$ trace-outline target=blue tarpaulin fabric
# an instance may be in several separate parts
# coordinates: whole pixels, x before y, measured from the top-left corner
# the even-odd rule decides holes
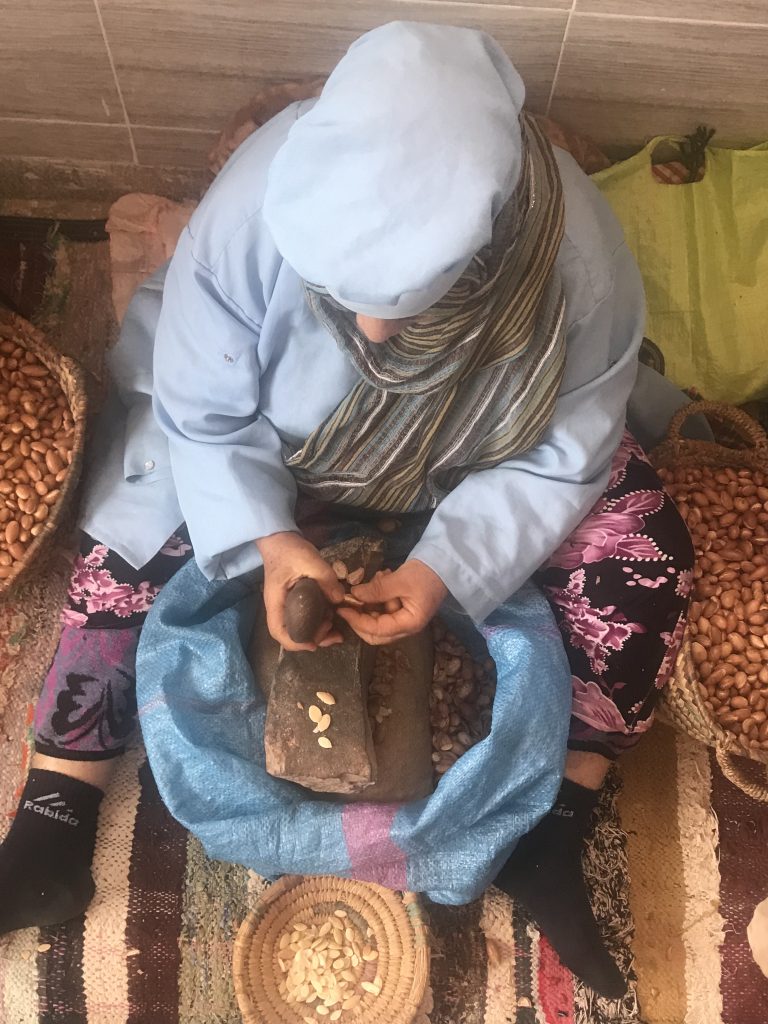
[[[345,804],[268,775],[265,768],[264,740],[265,702],[246,655],[257,595],[258,574],[227,581],[208,581],[191,561],[165,587],[148,617],[138,651],[137,680],[140,720],[148,755],[159,789],[172,814],[201,840],[210,857],[242,864],[269,878],[288,873],[354,877],[426,893],[437,902],[459,904],[472,900],[488,885],[518,841],[552,806],[562,777],[571,701],[570,674],[560,635],[547,602],[529,583],[477,628],[461,613],[448,609],[442,617],[471,651],[484,638],[497,667],[497,687],[490,735],[471,749],[443,776],[432,796],[402,805]]]

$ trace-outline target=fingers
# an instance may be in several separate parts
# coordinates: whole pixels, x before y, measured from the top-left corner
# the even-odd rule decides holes
[[[321,626],[313,639],[314,643],[319,647],[328,647],[343,642],[343,639],[337,628],[335,629],[332,619],[327,619]]]
[[[424,627],[413,615],[402,608],[391,614],[385,613],[376,617],[345,606],[337,610],[337,614],[346,621],[359,637],[371,645],[382,645],[391,643],[419,632]]]
[[[352,588],[352,595],[366,604],[383,604],[389,600],[398,598],[399,587],[396,574],[388,571],[378,572],[368,583],[360,584]]]
[[[344,641],[341,633],[336,630],[332,630],[323,640],[318,643],[318,647],[325,648],[343,643]]]
[[[337,605],[343,600],[345,591],[332,569],[325,561],[314,546],[294,531],[286,531],[258,539],[256,543],[263,560],[265,569],[264,596],[269,632],[285,649],[290,651],[315,650],[319,644],[326,646],[341,642],[338,630],[333,628],[331,608],[310,642],[295,642],[288,634],[285,620],[286,602],[288,592],[302,580],[311,579],[317,583],[325,599],[333,606]]]
[[[315,580],[335,612],[366,642],[376,645],[387,644],[418,633],[427,623],[432,602],[424,600],[422,572],[416,572],[412,562],[396,571],[382,570],[370,581],[352,588],[351,597],[362,604],[358,609],[345,602],[346,590],[331,568],[308,543],[293,534],[261,540],[260,547],[265,549],[265,599],[268,628],[273,637],[288,651],[316,650],[318,646],[327,647],[343,642],[342,635],[330,616],[320,627],[310,643],[297,643],[288,636],[285,621],[285,604],[287,591],[301,578],[309,577]]]
[[[267,623],[270,634],[285,650],[292,651],[315,651],[318,645],[314,643],[298,643],[292,640],[286,630],[273,627],[268,616]]]
[[[301,643],[292,639],[287,630],[285,619],[286,598],[290,588],[281,585],[271,588],[265,586],[264,595],[268,630],[275,640],[287,651],[313,651],[320,647],[329,647],[343,642],[343,638],[334,624],[330,607],[329,615],[320,625],[311,641]]]
[[[345,590],[333,571],[327,564],[323,562],[327,571],[318,573],[315,577],[323,592],[328,600],[335,605],[340,604],[344,597]]]
[[[315,579],[328,600],[335,604],[341,601],[344,591],[331,568],[320,555],[316,547],[297,533],[292,531],[286,531],[258,539],[256,543],[264,563],[266,582],[271,582],[273,586],[288,589],[301,579],[307,577]]]
[[[329,618],[321,623],[321,624],[313,637],[313,643],[319,645],[324,638],[332,631],[332,622]]]
[[[389,569],[385,569],[376,574],[370,582],[352,588],[352,596],[366,604],[377,604],[382,606],[385,613],[393,614],[402,609],[403,605],[400,595],[401,588],[398,582],[399,578]]]

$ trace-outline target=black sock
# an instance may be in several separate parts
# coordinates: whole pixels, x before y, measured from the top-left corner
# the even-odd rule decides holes
[[[94,887],[90,869],[95,843],[98,810],[103,794],[98,788],[60,773],[33,768],[29,774],[13,824],[0,849],[0,934],[26,927],[58,924],[82,913],[92,898]]]
[[[562,963],[596,992],[609,998],[619,998],[625,994],[627,985],[618,968],[604,946],[590,904],[582,869],[583,846],[599,796],[596,792],[565,779],[556,803],[548,815],[521,841],[494,883],[525,907],[560,957]]]

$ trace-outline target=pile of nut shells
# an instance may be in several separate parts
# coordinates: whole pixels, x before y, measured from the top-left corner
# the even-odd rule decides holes
[[[733,734],[745,751],[768,751],[768,597],[766,592],[768,576],[768,488],[765,474],[757,470],[700,466],[658,470],[660,475],[685,520],[693,538],[696,555],[693,592],[688,624],[692,655],[699,677],[699,689],[704,705],[719,725]]]
[[[432,729],[432,758],[436,782],[468,749],[489,735],[496,684],[495,662],[488,656],[477,661],[439,619],[435,619],[431,625],[434,647],[434,663],[430,699],[430,718]],[[368,695],[368,711],[375,743],[380,743],[392,712],[389,702],[393,691],[397,660],[386,656],[387,648],[382,648],[376,660]],[[332,566],[338,579],[347,588],[363,582],[363,569],[350,572],[344,562],[335,561]],[[392,608],[385,605],[369,614],[396,610],[400,602],[392,602]],[[354,605],[363,605],[347,592],[345,601]]]
[[[496,685],[496,665],[489,656],[478,661],[437,618],[431,626],[434,643],[434,659],[430,693],[430,721],[432,732],[432,758],[435,784],[469,748],[489,736]],[[387,657],[386,646],[377,658],[368,694],[368,711],[375,743],[379,743],[390,726],[392,710],[389,704],[395,683],[397,657]]]
[[[488,736],[491,726],[493,704],[496,688],[496,667],[491,657],[476,659],[438,619],[432,625],[435,648],[435,654],[430,704],[430,719],[433,731],[433,749],[432,758],[435,774],[438,779],[470,748]]]
[[[382,741],[388,720],[392,714],[390,700],[394,687],[394,674],[397,670],[397,659],[387,647],[381,647],[377,653],[372,677],[368,692],[368,711],[374,742],[378,744]]]

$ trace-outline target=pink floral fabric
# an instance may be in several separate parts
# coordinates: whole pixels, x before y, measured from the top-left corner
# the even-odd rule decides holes
[[[138,613],[147,613],[160,589],[148,581],[142,581],[135,587],[128,583],[119,583],[108,568],[102,568],[110,552],[106,546],[98,544],[86,555],[77,555],[69,587],[69,598],[73,605],[83,605],[86,611],[80,612],[69,606],[62,611],[62,620],[65,625],[83,627],[88,621],[88,615],[98,612],[112,612],[116,617],[126,619]]]
[[[586,584],[586,572],[582,569],[577,569],[570,576],[566,588],[548,586],[547,591],[549,598],[563,613],[563,624],[572,645],[585,653],[592,672],[598,674],[607,672],[610,653],[622,650],[632,635],[645,633],[645,627],[640,623],[627,621],[622,613],[613,605],[602,607],[593,605],[584,591]]]
[[[641,490],[623,496],[612,501],[603,498],[599,504],[552,557],[550,565],[565,568],[572,568],[614,557],[625,557],[635,561],[664,561],[667,557],[650,536],[643,532],[648,517],[660,511],[667,500],[664,492]]]
[[[68,590],[69,604],[62,610],[61,619],[63,626],[78,628],[99,626],[116,627],[120,625],[134,625],[143,622],[163,584],[190,555],[192,548],[185,530],[169,538],[157,556],[142,570],[136,571],[105,546],[88,538],[75,560]]]
[[[553,555],[538,577],[550,601],[564,637],[573,679],[573,706],[570,746],[614,757],[632,745],[651,725],[658,691],[669,679],[682,638],[692,583],[693,551],[687,529],[637,442],[627,432],[613,460],[607,489],[590,514]]]
[[[597,731],[603,733],[626,732],[625,719],[614,700],[593,680],[586,682],[575,676],[572,678],[573,690],[573,715]],[[636,726],[635,733],[641,733],[649,729],[652,722],[650,716]]]
[[[135,658],[142,624],[162,586],[193,553],[186,528],[182,527],[143,570],[135,570],[109,548],[83,535],[80,552],[74,562],[68,593],[68,603],[61,613],[63,629],[57,653],[47,675],[36,711],[35,726],[36,749],[51,756],[97,760],[119,755],[135,730]]]

